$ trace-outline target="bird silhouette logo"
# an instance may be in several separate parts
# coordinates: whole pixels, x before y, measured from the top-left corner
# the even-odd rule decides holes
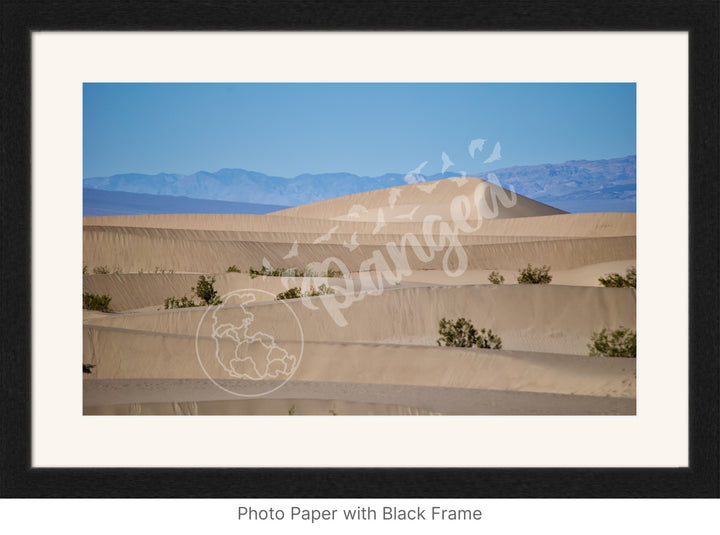
[[[374,235],[378,233],[382,228],[386,226],[385,218],[383,209],[379,208],[378,210],[377,221],[376,225],[372,233]]]
[[[286,260],[298,256],[298,242],[299,241],[295,240],[288,254],[282,258]]]
[[[501,159],[501,147],[500,142],[496,142],[492,153],[491,154],[483,163],[490,163]]]
[[[265,256],[262,260],[262,265],[263,267],[266,272],[270,272],[274,270],[273,269],[270,263]]]
[[[419,206],[416,206],[416,207],[412,209],[412,211],[406,214],[395,216],[395,219],[403,219],[407,220],[412,221],[413,217],[415,213],[419,208]]]
[[[400,195],[402,190],[399,188],[392,188],[389,193],[389,202],[390,208],[394,208],[395,205]]]
[[[479,138],[480,139],[475,139],[470,142],[468,149],[470,155],[474,160],[476,151],[478,152],[482,152],[484,144],[486,140]]]
[[[438,186],[439,182],[435,180],[435,182],[424,184],[418,184],[417,187],[420,190],[428,194],[432,193],[433,190]]]
[[[441,157],[443,165],[442,168],[441,172],[444,174],[448,168],[456,164],[450,160],[450,159],[446,152],[442,152]]]
[[[468,181],[466,177],[464,171],[462,177],[458,177],[451,179],[451,180],[456,183],[458,187],[461,187],[465,185]]]
[[[357,204],[351,207],[346,217],[349,218],[358,218],[363,214],[367,213],[369,211],[368,210],[365,206]]]
[[[350,242],[349,244],[346,240],[343,245],[348,249],[353,252],[359,245],[358,241],[357,240],[357,232],[354,232],[351,237]]]
[[[409,171],[405,176],[404,179],[406,183],[411,184],[425,181],[424,177],[420,174],[422,170],[428,162],[424,161],[417,167],[413,170]]]
[[[339,227],[339,225],[335,225],[337,226],[332,227],[327,233],[319,237],[315,240],[314,240],[313,244],[317,244],[329,241],[332,235]]]

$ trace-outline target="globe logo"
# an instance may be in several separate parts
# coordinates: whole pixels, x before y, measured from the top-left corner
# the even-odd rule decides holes
[[[276,301],[274,294],[261,289],[241,289],[222,295],[222,304],[208,307],[201,317],[195,337],[197,358],[204,373],[216,386],[228,393],[242,397],[256,397],[268,394],[282,387],[296,372],[301,361],[304,343],[302,327],[293,309],[284,301]]]

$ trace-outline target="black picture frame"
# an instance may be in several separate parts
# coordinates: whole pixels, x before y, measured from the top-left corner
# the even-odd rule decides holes
[[[715,0],[577,1],[430,2],[270,1],[180,1],[137,0],[113,2],[11,0],[1,3],[2,61],[1,127],[2,167],[0,194],[2,225],[2,358],[0,372],[0,497],[180,497],[185,498],[296,497],[467,497],[718,497],[720,493],[720,423],[719,381],[720,329],[718,275],[720,269],[718,134],[718,70],[720,6]],[[448,31],[689,31],[690,98],[689,341],[689,468],[383,468],[179,469],[32,468],[31,463],[31,269],[31,33],[38,31],[266,31]]]

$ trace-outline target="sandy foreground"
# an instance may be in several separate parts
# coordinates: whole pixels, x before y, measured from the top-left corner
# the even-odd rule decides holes
[[[263,215],[161,215],[84,217],[84,291],[111,297],[112,314],[84,310],[83,362],[94,367],[84,378],[84,413],[90,415],[190,415],[259,414],[278,415],[635,414],[636,378],[635,360],[587,356],[591,334],[604,328],[636,328],[635,289],[600,287],[598,277],[635,266],[635,213],[567,214],[474,178],[441,180],[348,196]],[[490,328],[502,338],[502,350],[437,347],[438,323],[442,317],[470,319],[477,328]],[[216,276],[215,287],[225,300],[221,306],[164,310],[164,298],[190,296],[200,274]],[[548,285],[516,285],[518,269],[529,264],[550,266],[554,281]],[[250,277],[248,268],[311,268],[313,277]],[[325,283],[335,294],[279,301],[274,296],[292,287],[316,288]],[[487,276],[493,270],[505,276],[505,285],[490,285]],[[118,273],[91,274],[100,265]],[[330,268],[342,276],[323,277]],[[225,272],[234,264],[242,273]]]

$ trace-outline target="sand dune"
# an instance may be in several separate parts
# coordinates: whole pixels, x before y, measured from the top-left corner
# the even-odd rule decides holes
[[[313,236],[326,233],[337,226],[336,234],[348,236],[354,234],[372,236],[377,223],[372,221],[333,221],[320,217],[316,218],[283,216],[278,213],[261,216],[256,215],[198,214],[166,214],[152,215],[83,217],[84,230],[89,230],[93,227],[110,232],[118,231],[112,227],[136,228],[136,233],[145,233],[150,229],[179,229],[197,231],[196,236],[205,237],[198,231],[221,231],[251,233],[255,232],[274,241],[282,241],[284,233]],[[636,215],[631,213],[582,213],[584,214],[536,215],[519,218],[483,219],[480,223],[475,217],[467,220],[478,229],[471,232],[462,231],[460,235],[468,234],[507,237],[517,236],[524,237],[582,237],[635,236]],[[423,231],[421,222],[387,221],[387,225],[376,234],[402,235],[408,232],[419,234]],[[217,241],[237,239],[237,234],[218,235]],[[438,224],[432,233],[443,234],[445,230]],[[253,235],[245,235],[238,238],[253,240]],[[451,218],[442,220],[452,222]],[[186,234],[189,240],[193,236]]]
[[[338,416],[355,415],[438,415],[442,414],[461,415],[626,415],[635,413],[635,398],[588,396],[492,390],[372,384],[320,383],[292,382],[284,386],[282,394],[272,393],[262,398],[180,402],[172,401],[179,391],[188,399],[197,397],[200,389],[196,385],[190,386],[185,382],[180,387],[167,380],[138,382],[125,380],[112,382],[100,380],[85,382],[84,397],[91,400],[96,396],[117,401],[117,404],[85,406],[84,414],[103,415],[292,415]],[[145,399],[161,400],[166,398],[171,400],[122,403],[124,399],[134,400]],[[354,401],[368,398],[382,400],[377,402]],[[208,391],[220,392],[213,384]],[[434,406],[433,410],[422,407],[427,405]],[[404,404],[392,404],[393,400]]]
[[[199,273],[127,273],[84,276],[84,290],[91,293],[112,296],[111,307],[113,311],[118,312],[150,308],[154,310],[164,308],[164,300],[168,297],[192,297],[197,301],[191,290],[197,283]],[[216,278],[215,287],[220,295],[244,288],[264,290],[270,294],[257,294],[258,300],[272,301],[278,293],[303,284],[313,284],[316,288],[324,283],[339,292],[348,291],[359,291],[368,285],[363,282],[367,279],[356,272],[347,278],[312,277],[306,281],[299,277],[251,277],[246,273],[219,273],[212,276]],[[436,286],[459,285],[487,285],[491,269],[468,269],[461,275],[450,280],[443,270],[419,269],[405,276],[401,283],[392,287]],[[566,270],[552,270],[554,285],[599,286],[598,278],[613,272],[623,273],[635,263],[634,259],[630,259],[588,265]],[[516,284],[518,269],[499,269],[498,272],[504,276],[506,285]],[[85,311],[88,317],[103,318],[108,317],[99,312]]]
[[[447,179],[365,192],[318,202],[274,212],[277,215],[355,221],[376,221],[380,208],[386,220],[401,219],[413,221],[422,221],[423,217],[429,214],[437,215],[448,221],[455,200],[463,195],[474,202],[478,200],[491,209],[497,207],[496,218],[509,218],[561,214],[565,212],[509,191],[478,178],[465,177],[458,179]]]
[[[253,327],[257,330],[269,333],[278,340],[290,341],[298,339],[297,324],[279,321],[287,303],[298,317],[305,341],[389,343],[435,346],[438,335],[438,323],[442,317],[451,318],[464,317],[472,320],[476,326],[490,328],[501,336],[505,349],[587,355],[587,344],[592,333],[603,328],[635,327],[635,290],[623,288],[597,288],[564,286],[484,285],[450,287],[419,287],[384,290],[381,295],[366,295],[346,308],[337,309],[348,324],[342,327],[335,322],[328,310],[343,306],[347,298],[341,295],[317,297],[307,300],[316,310],[306,307],[302,300],[224,306],[215,313],[226,323],[240,324],[246,309],[254,315]],[[85,322],[88,329],[90,325],[161,334],[210,336],[209,322],[201,322],[207,309],[197,308],[88,318]]]
[[[412,269],[441,269],[443,256],[429,249],[428,243],[435,244],[434,249],[444,250],[454,242],[432,235],[415,234],[415,239],[404,238],[400,235],[386,236],[386,244],[360,244],[352,250],[343,244],[331,242],[298,246],[297,257],[286,259],[296,239],[295,234],[287,234],[285,242],[227,240],[219,239],[210,232],[188,231],[175,231],[179,236],[162,235],[158,229],[147,229],[143,235],[113,229],[101,230],[91,227],[84,231],[84,262],[91,269],[101,265],[120,269],[124,272],[153,271],[155,267],[182,272],[216,273],[223,272],[231,265],[237,265],[243,269],[262,267],[264,258],[273,266],[301,267],[330,258],[338,258],[351,272],[362,270],[362,263],[373,257],[373,252],[387,250],[388,244],[394,247],[400,246]],[[635,236],[541,239],[483,244],[464,244],[462,238],[456,242],[466,248],[470,269],[515,269],[530,262],[550,265],[558,269],[568,269],[580,266],[634,257],[636,245]],[[427,262],[423,259],[432,253],[434,257]],[[573,224],[571,218],[564,223]]]
[[[164,308],[164,300],[168,297],[193,297],[196,302],[200,302],[190,289],[197,285],[198,273],[131,273],[127,274],[84,275],[84,290],[100,295],[112,296],[111,307],[114,311],[123,311],[151,307]],[[275,295],[287,289],[278,277],[261,277],[251,278],[248,274],[236,273],[219,273],[212,276],[216,278],[215,287],[220,295],[230,292],[239,288],[252,288],[266,291],[273,295],[258,294],[259,298],[273,300]]]
[[[130,403],[88,407],[84,414],[93,415],[275,415],[284,416],[323,415],[327,416],[346,415],[430,415],[439,413],[414,407],[390,404],[347,401],[343,400],[303,399],[283,398],[285,399],[261,399],[210,401]]]
[[[597,278],[611,272],[622,273],[635,262],[635,214],[568,214],[520,196],[507,206],[500,202],[492,219],[482,206],[494,197],[507,200],[509,193],[476,178],[465,178],[373,191],[285,210],[268,215],[163,215],[84,218],[84,262],[90,270],[103,265],[123,273],[84,276],[84,291],[112,296],[113,314],[85,311],[83,330],[83,363],[96,365],[85,377],[85,414],[285,414],[294,406],[298,414],[461,414],[632,414],[635,410],[635,360],[587,357],[589,337],[601,328],[635,327],[635,289],[598,287]],[[212,356],[217,349],[228,355],[249,355],[266,348],[268,338],[290,354],[303,357],[290,382],[259,400],[242,400],[214,385],[207,377],[230,382],[234,388],[263,389],[263,381],[237,383]],[[199,274],[214,274],[219,294],[255,288],[255,301],[241,306],[232,300],[219,309],[162,310],[165,297],[190,295]],[[503,337],[502,351],[437,347],[438,320],[463,316]],[[263,266],[342,270],[345,277],[309,280],[275,277],[249,277],[246,270]],[[335,295],[278,302],[273,296],[289,287],[325,283],[335,288]],[[552,285],[514,285],[517,269],[528,264],[551,266]],[[210,317],[225,326],[249,325],[262,336],[238,347],[239,338],[213,338]],[[506,276],[506,285],[490,285],[486,276],[494,269]],[[233,264],[246,273],[224,273]],[[198,354],[212,357],[200,365]]]
[[[598,279],[610,273],[626,273],[627,269],[637,264],[634,258],[583,265],[575,268],[560,270],[552,268],[552,285],[587,286],[600,287]],[[488,277],[491,272],[495,271],[504,277],[504,284],[508,285],[517,284],[518,269],[497,269],[468,269],[460,276],[453,278],[453,283],[460,285],[469,285],[490,284]],[[448,285],[448,276],[442,270],[417,270],[403,279],[407,282],[413,282],[419,285]]]
[[[492,350],[372,343],[306,342],[300,367],[290,381],[427,386],[600,396],[634,397],[635,363],[633,359],[613,359],[584,356],[502,350]],[[195,337],[97,327],[85,327],[85,342],[90,346],[86,359],[96,366],[91,380],[150,380],[163,379],[206,382],[208,373],[221,384],[252,395],[255,385],[250,381],[228,379],[220,364],[209,359],[203,361],[204,369],[200,367],[195,351]],[[204,400],[227,398],[221,389],[208,388]],[[198,341],[200,350],[214,350],[216,342],[208,337]],[[286,349],[297,354],[300,348],[299,342],[277,341]],[[119,362],[118,354],[124,347],[132,350]],[[233,341],[225,339],[218,343],[232,347]]]
[[[584,403],[581,413],[591,414],[606,409],[609,398],[629,401],[612,405],[617,412],[621,406],[634,411],[635,375],[635,360],[508,351],[429,347],[383,344],[356,344],[308,343],[299,370],[285,387],[261,398],[308,399],[326,398],[331,401],[350,401],[358,403],[387,403],[418,407],[426,411],[453,413],[468,413],[456,405],[459,400],[473,398],[488,403],[499,398],[512,404],[528,398],[527,394],[544,394],[539,399],[547,403],[545,410],[567,411],[577,396],[606,400],[594,409]],[[97,378],[86,380],[85,404],[91,407],[111,403],[155,403],[182,400],[217,401],[237,398],[211,384],[200,368],[195,354],[193,337],[96,328],[88,330],[86,344],[93,349],[90,358],[96,366]],[[231,387],[234,392],[254,393],[253,386],[236,381],[217,379],[226,387]],[[480,413],[503,414],[505,405]],[[215,378],[225,377],[218,365],[210,374]],[[118,347],[125,347],[122,365],[118,365]],[[431,395],[435,389],[444,389],[439,399]],[[427,394],[418,401],[418,390]],[[293,343],[283,345],[293,350]],[[209,349],[213,342],[206,340]]]

